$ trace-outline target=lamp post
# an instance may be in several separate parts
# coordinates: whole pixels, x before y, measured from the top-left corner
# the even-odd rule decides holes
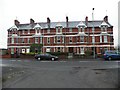
[[[95,58],[95,41],[94,30],[95,32],[94,23],[94,7],[92,10],[92,17],[93,25],[92,29],[93,35],[93,58]]]
[[[44,29],[43,31],[43,54],[44,52]]]

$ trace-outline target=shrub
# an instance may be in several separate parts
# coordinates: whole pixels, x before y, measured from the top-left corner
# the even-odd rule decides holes
[[[43,45],[41,44],[32,44],[30,47],[30,52],[35,52],[35,48],[36,49],[39,51],[37,52],[41,52],[41,49]]]
[[[88,50],[86,51],[85,52],[86,57],[87,56],[91,56],[92,55],[92,51]]]
[[[68,52],[48,52],[48,53],[56,56],[63,55],[67,56],[68,54]]]

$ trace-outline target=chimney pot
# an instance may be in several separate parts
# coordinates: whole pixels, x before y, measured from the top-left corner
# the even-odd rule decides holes
[[[34,24],[35,22],[31,17],[30,22],[30,24]]]
[[[47,17],[47,23],[49,29],[50,27],[50,22],[51,22],[49,17]]]
[[[50,19],[51,18],[47,17],[47,23],[50,23]]]
[[[108,22],[108,16],[105,16],[104,19],[105,22]]]
[[[21,24],[20,23],[18,20],[14,20],[14,24],[17,25]]]
[[[88,25],[88,16],[86,16],[85,21],[86,25]]]
[[[66,26],[68,29],[68,16],[66,16]]]

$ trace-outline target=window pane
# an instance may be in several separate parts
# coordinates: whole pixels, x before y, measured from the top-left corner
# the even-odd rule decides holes
[[[80,36],[80,42],[84,42],[84,36]]]
[[[35,38],[35,43],[38,43],[38,38]]]
[[[104,42],[107,43],[107,36],[104,36]]]

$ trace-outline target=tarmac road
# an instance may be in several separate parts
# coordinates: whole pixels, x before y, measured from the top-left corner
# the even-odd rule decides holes
[[[3,63],[4,65],[2,70],[4,79],[3,82],[3,88],[116,88],[119,86],[118,69],[118,61],[102,61],[98,60],[94,61],[56,61],[47,61],[21,60],[7,60],[3,61]]]

